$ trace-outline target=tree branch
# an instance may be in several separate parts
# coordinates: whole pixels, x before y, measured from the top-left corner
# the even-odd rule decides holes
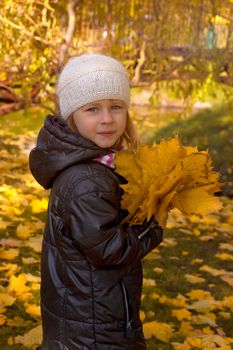
[[[67,6],[68,18],[68,24],[66,32],[64,37],[64,41],[60,48],[59,52],[58,63],[58,67],[59,71],[61,69],[63,65],[73,38],[75,27],[75,22],[76,16],[75,11],[77,6],[79,2],[79,0],[73,0],[69,1]]]
[[[133,84],[137,84],[140,80],[141,72],[141,70],[146,60],[145,49],[146,51],[146,42],[147,41],[143,40],[140,52],[140,57],[139,62],[136,67],[135,69],[135,73],[133,79],[132,77],[132,82]]]

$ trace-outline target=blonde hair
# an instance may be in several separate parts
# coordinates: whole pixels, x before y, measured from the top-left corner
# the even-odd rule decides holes
[[[122,146],[126,146],[128,148],[135,148],[140,142],[139,134],[138,133],[135,126],[132,121],[128,111],[127,112],[126,118],[127,117],[126,123],[126,127],[125,131],[122,135],[118,140],[116,144],[116,147]],[[74,122],[73,118],[73,114],[71,114],[67,119],[67,124],[70,129],[74,132],[78,132],[78,130]]]

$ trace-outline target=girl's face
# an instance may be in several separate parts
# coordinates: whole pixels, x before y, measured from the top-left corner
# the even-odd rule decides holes
[[[80,134],[93,142],[102,148],[107,148],[113,146],[124,132],[125,132],[127,116],[127,110],[126,106],[124,102],[120,100],[106,99],[90,103],[76,110],[73,114],[73,120],[76,127]]]

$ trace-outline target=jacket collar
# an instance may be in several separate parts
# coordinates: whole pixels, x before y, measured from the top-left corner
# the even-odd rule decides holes
[[[68,167],[78,163],[94,159],[94,158],[101,157],[114,151],[114,148],[105,148],[104,150],[91,141],[74,132],[68,127],[67,122],[58,116],[48,115],[45,119],[44,124],[38,134],[36,146],[30,151],[29,158],[29,164],[31,172],[35,179],[46,189],[51,188],[53,182],[59,173]]]

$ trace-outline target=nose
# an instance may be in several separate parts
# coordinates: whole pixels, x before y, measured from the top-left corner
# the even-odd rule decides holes
[[[110,109],[106,108],[107,109],[103,109],[102,112],[102,122],[105,123],[112,123],[113,119],[113,117]]]

